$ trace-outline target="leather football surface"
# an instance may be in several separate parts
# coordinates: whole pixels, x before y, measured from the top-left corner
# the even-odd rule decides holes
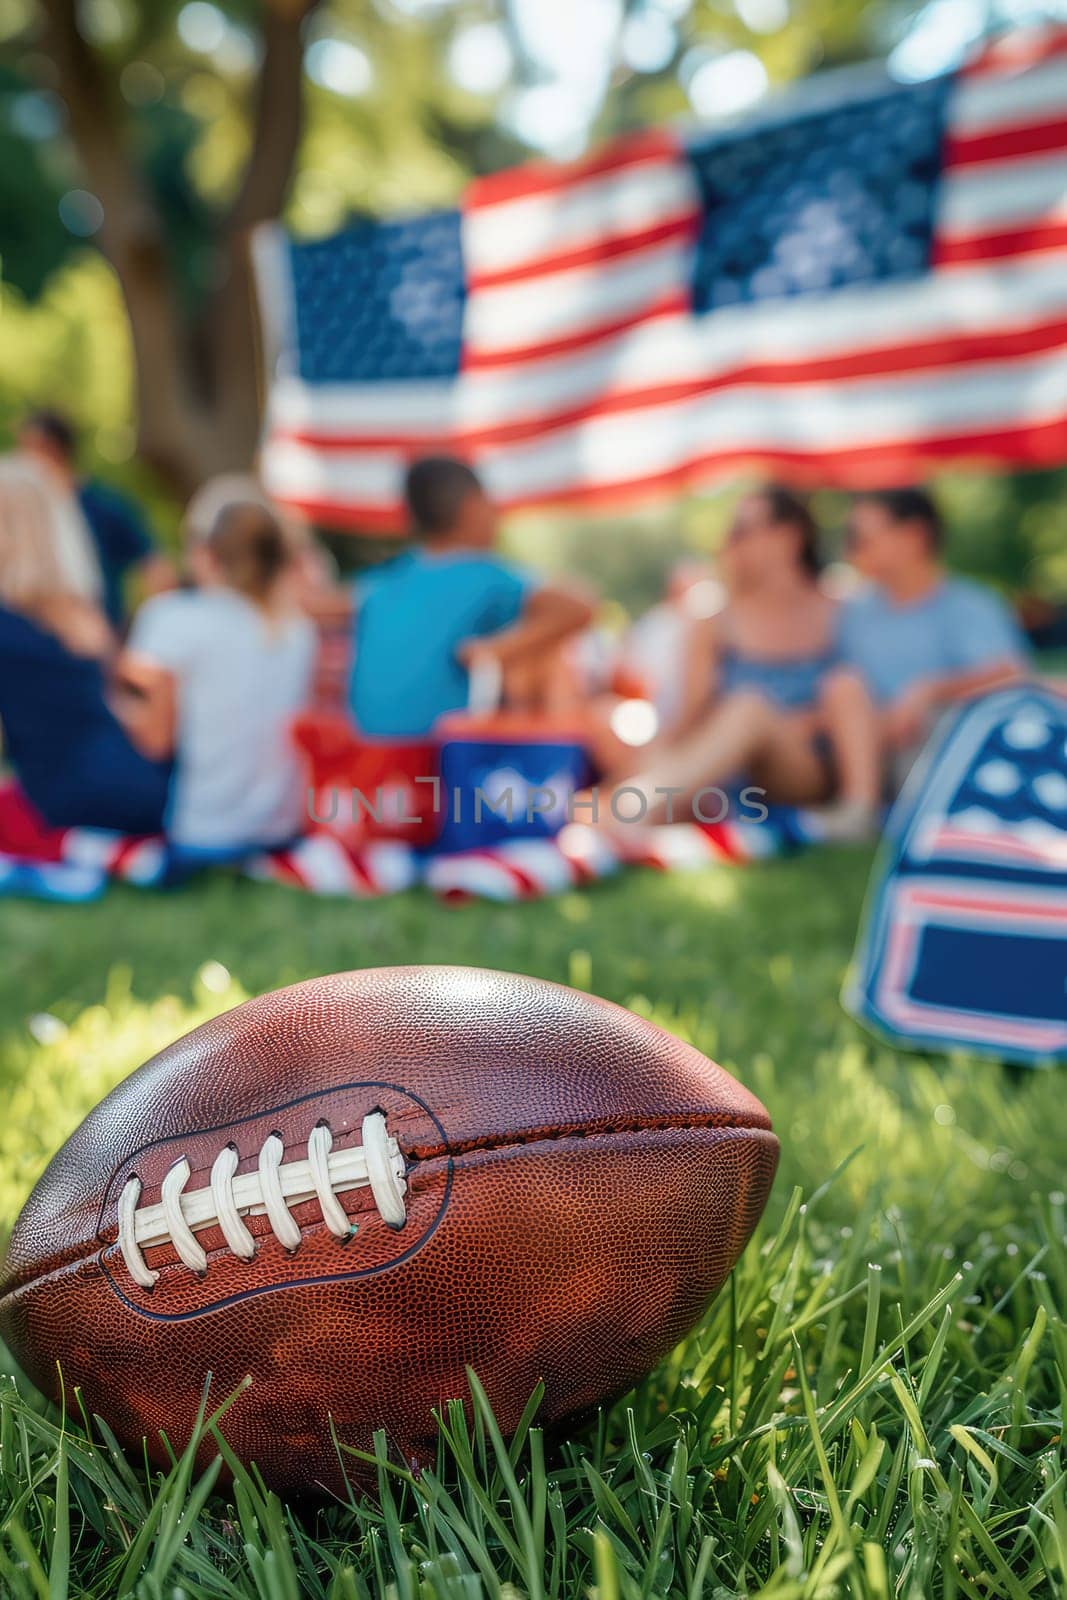
[[[363,1450],[382,1427],[398,1461],[425,1463],[437,1449],[433,1408],[467,1392],[466,1366],[478,1372],[505,1432],[516,1425],[537,1382],[546,1386],[539,1420],[549,1426],[628,1390],[695,1324],[735,1263],[762,1212],[779,1152],[765,1109],[745,1088],[690,1046],[612,1003],[525,976],[454,967],[373,969],[321,978],[251,1000],[178,1040],[125,1080],[93,1110],[44,1172],[14,1228],[0,1275],[0,1332],[24,1371],[48,1395],[80,1386],[87,1411],[101,1413],[124,1444],[166,1462],[161,1430],[177,1449],[190,1437],[208,1372],[214,1405],[251,1379],[224,1419],[226,1440],[278,1490],[294,1497],[343,1485],[334,1437]]]

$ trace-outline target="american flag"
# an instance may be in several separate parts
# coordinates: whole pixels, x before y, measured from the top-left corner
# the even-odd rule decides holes
[[[692,488],[749,466],[794,479],[849,487],[910,480],[948,463],[1035,466],[1067,461],[1067,28],[1006,35],[957,72],[916,84],[830,76],[826,89],[716,132],[649,131],[625,138],[569,166],[535,163],[472,182],[459,209],[404,220],[356,224],[326,239],[299,243],[276,227],[261,231],[255,248],[269,373],[261,470],[280,500],[331,526],[387,532],[402,527],[399,491],[405,464],[418,453],[452,451],[475,463],[505,509],[558,505],[603,509]]]

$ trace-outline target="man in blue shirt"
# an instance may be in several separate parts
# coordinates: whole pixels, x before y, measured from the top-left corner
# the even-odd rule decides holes
[[[94,543],[103,582],[102,604],[113,626],[122,627],[127,611],[124,591],[126,575],[135,571],[143,595],[174,587],[177,578],[172,563],[155,549],[141,512],[136,503],[116,489],[95,480],[77,478],[77,439],[72,425],[59,413],[42,410],[27,417],[19,430],[18,447],[44,465],[77,500]]]
[[[350,707],[359,731],[371,737],[405,739],[425,736],[440,716],[468,705],[470,669],[481,664],[503,677],[544,659],[544,652],[589,622],[592,610],[584,598],[570,590],[545,584],[493,552],[496,532],[496,512],[471,467],[451,457],[429,457],[416,462],[407,473],[405,495],[417,545],[360,580],[356,589],[354,662],[349,687]]]
[[[938,712],[947,705],[1019,677],[1026,671],[1026,643],[1009,610],[997,595],[973,581],[947,575],[942,560],[943,525],[937,508],[929,494],[915,487],[862,493],[854,499],[848,526],[848,551],[852,566],[868,584],[843,607],[839,639],[842,657],[862,673],[878,706],[884,746],[890,755],[911,751],[921,742]]]

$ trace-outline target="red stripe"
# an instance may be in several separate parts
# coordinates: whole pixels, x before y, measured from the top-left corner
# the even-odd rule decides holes
[[[668,129],[648,129],[618,140],[590,156],[572,163],[533,162],[476,180],[466,190],[463,207],[468,212],[532,195],[553,193],[585,181],[636,166],[674,160],[680,153],[677,140]]]
[[[521,893],[529,897],[539,896],[544,892],[542,886],[526,872],[502,854],[489,848],[481,848],[463,852],[463,859],[483,862],[501,870]]]
[[[994,129],[974,134],[947,134],[942,147],[943,170],[957,167],[1038,155],[1067,150],[1067,115],[1059,118],[1026,126]]]
[[[584,327],[581,331],[550,340],[541,340],[531,345],[519,345],[497,350],[481,350],[467,345],[463,354],[463,369],[468,371],[487,370],[529,360],[541,359],[582,349],[639,325],[647,324],[663,317],[684,314],[690,310],[689,296],[684,289],[678,289],[649,304],[642,305],[625,316],[611,321]]]
[[[911,891],[908,898],[911,903],[929,908],[961,911],[969,913],[982,912],[992,917],[1015,916],[1029,920],[1048,920],[1059,926],[1063,916],[1062,906],[1054,905],[1036,906],[1024,900],[1014,901],[1000,897],[990,899],[956,895],[929,890]]]
[[[337,841],[348,860],[357,884],[367,893],[373,893],[378,892],[378,886],[367,869],[362,849],[354,845],[342,836],[337,836]]]
[[[672,240],[690,241],[696,237],[700,214],[691,208],[686,213],[627,233],[621,233],[540,257],[527,259],[512,267],[471,275],[469,282],[470,291],[474,292],[586,266],[596,265],[626,257]]]
[[[307,881],[304,875],[298,868],[290,851],[286,850],[276,850],[270,852],[266,858],[274,865],[276,880],[281,883],[288,883],[301,888],[307,888]]]
[[[797,360],[754,362],[708,377],[601,393],[593,400],[547,413],[533,414],[481,428],[454,432],[443,439],[440,433],[398,437],[394,434],[324,435],[312,430],[277,430],[273,438],[308,446],[324,454],[399,449],[410,456],[446,445],[460,451],[478,451],[542,436],[547,432],[577,426],[591,419],[684,400],[740,385],[792,385],[901,375],[932,368],[941,369],[978,362],[1022,358],[1067,345],[1067,315],[1045,323],[988,333],[946,335],[838,355]]]
[[[936,836],[937,847],[942,850],[966,850],[968,855],[988,860],[1012,861],[1025,860],[1042,864],[1055,862],[1062,852],[1044,851],[1017,840],[970,833],[963,829],[941,829]]]
[[[1032,67],[1067,54],[1067,28],[1053,26],[1039,29],[1020,29],[988,44],[960,70],[964,76],[977,76],[1006,73]]]
[[[578,886],[586,886],[598,880],[598,875],[589,860],[579,855],[569,855],[561,850],[560,853],[565,863],[571,872],[573,882]]]
[[[273,497],[277,503],[301,514],[309,520],[338,531],[400,537],[406,536],[409,530],[408,522],[400,503],[387,507],[361,504],[357,502],[344,503],[325,498],[275,493]]]
[[[723,822],[711,823],[698,823],[696,825],[706,838],[725,859],[736,862],[746,859],[743,854],[737,847],[731,826]]]
[[[126,837],[116,842],[109,856],[107,869],[111,876],[121,876],[144,843],[152,841],[155,836],[135,836]]]
[[[1023,227],[984,233],[953,235],[939,232],[934,241],[932,264],[935,268],[967,266],[982,262],[1061,249],[1067,246],[1067,220],[1038,221]]]
[[[502,710],[485,713],[459,712],[445,713],[433,726],[438,743],[457,742],[483,743],[488,740],[503,744],[515,742],[523,745],[549,740],[554,743],[567,742],[584,746],[589,732],[588,725],[576,718],[569,722],[562,717],[534,716],[522,711]]]

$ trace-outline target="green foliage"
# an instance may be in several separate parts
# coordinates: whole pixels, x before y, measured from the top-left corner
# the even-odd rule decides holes
[[[64,191],[51,149],[19,132],[20,123],[51,129],[56,123],[56,110],[44,96],[34,93],[17,74],[0,66],[0,218],[4,219],[0,236],[0,269],[5,280],[33,299],[42,292],[53,272],[68,259],[76,244],[60,218],[59,202]]]
[[[1000,477],[955,475],[945,482],[945,498],[950,524],[950,550],[955,562],[965,570],[1010,589],[1030,592],[1067,601],[1067,471],[1061,470]]]
[[[281,1505],[237,1462],[233,1488],[193,1480],[187,1456],[164,1478],[149,1478],[68,1395],[65,1425],[10,1387],[0,1393],[0,1588],[14,1600],[47,1595],[347,1600],[384,1594],[402,1600],[738,1596],[1044,1600],[1067,1585],[1067,1521],[1062,1413],[1067,1374],[1067,1221],[1062,1187],[1061,1084],[1056,1074],[1009,1074],[985,1062],[906,1057],[871,1041],[842,1014],[836,999],[863,893],[865,853],[829,852],[797,861],[671,877],[644,874],[545,904],[448,910],[416,894],[370,905],[294,900],[286,891],[214,879],[168,898],[119,889],[89,909],[0,903],[8,961],[0,975],[0,1086],[9,1107],[0,1130],[0,1215],[9,1218],[48,1154],[99,1095],[146,1055],[203,1017],[265,987],[348,965],[441,959],[499,965],[581,985],[632,1007],[712,1053],[766,1101],[783,1142],[782,1168],[765,1223],[703,1325],[632,1395],[572,1440],[545,1440],[533,1422],[505,1447],[473,1378],[473,1416],[446,1410],[437,1465],[416,1481],[379,1458],[380,1498],[299,1511]],[[131,952],[133,970],[106,977],[119,952]],[[206,1418],[231,1397],[208,1394]]]
[[[305,79],[308,125],[288,217],[298,231],[321,233],[341,224],[350,212],[379,213],[450,204],[467,174],[517,160],[521,148],[494,119],[493,101],[462,92],[446,73],[446,55],[454,32],[472,17],[466,6],[441,5],[421,19],[386,1],[340,0],[315,9],[306,30],[309,45],[334,41],[358,51],[367,63],[367,85],[344,94]],[[79,9],[79,25],[106,71],[113,97],[125,120],[124,147],[160,206],[176,275],[191,306],[213,286],[211,235],[215,209],[233,199],[250,147],[250,117],[264,8],[241,0],[201,6],[201,35],[179,25],[183,5],[173,0],[137,8],[126,0],[95,0]],[[4,277],[33,298],[82,245],[60,222],[56,208],[64,191],[78,183],[78,156],[70,145],[61,106],[47,91],[51,76],[38,47],[42,41],[38,15],[32,6],[0,6],[0,154],[5,154],[0,198],[6,198],[0,237]]]
[[[873,5],[857,5],[851,0],[795,0],[787,6],[722,4],[717,0],[697,0],[681,9],[677,52],[660,72],[622,74],[605,102],[599,126],[605,132],[691,115],[680,72],[690,52],[712,56],[743,49],[760,57],[771,85],[782,86],[822,68],[878,59],[920,9],[908,0],[883,0]],[[761,28],[750,25],[761,14],[770,20]]]
[[[0,449],[9,448],[22,415],[37,406],[59,406],[81,430],[84,469],[117,483],[141,500],[158,535],[173,536],[180,509],[134,454],[134,432],[131,420],[132,365],[129,348],[129,329],[115,275],[99,254],[84,248],[51,277],[43,294],[35,301],[28,300],[16,287],[0,282]]]

